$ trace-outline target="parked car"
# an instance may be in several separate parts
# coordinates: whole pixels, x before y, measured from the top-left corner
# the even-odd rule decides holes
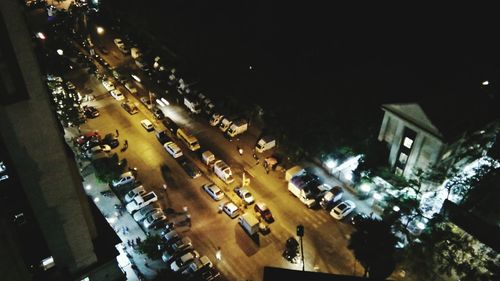
[[[245,204],[250,205],[254,203],[254,198],[253,196],[247,188],[243,187],[239,187],[234,189],[235,193],[243,200]]]
[[[165,127],[169,130],[174,134],[176,134],[176,133],[179,128],[177,124],[171,119],[169,117],[165,117],[162,121]]]
[[[125,172],[127,173],[123,173],[118,179],[112,181],[112,185],[113,187],[117,187],[129,184],[135,182],[135,178],[132,172]]]
[[[84,115],[88,118],[95,118],[99,116],[100,114],[99,110],[92,106],[84,106]]]
[[[228,203],[224,204],[222,209],[229,217],[233,219],[237,217],[240,213],[239,209],[235,204],[231,202],[226,202]]]
[[[133,82],[126,82],[124,85],[127,90],[132,94],[136,94],[138,91],[136,87],[131,83]]]
[[[183,161],[181,164],[182,167],[189,176],[193,179],[194,179],[201,176],[201,171],[193,164],[187,161]]]
[[[100,136],[98,132],[96,131],[91,132],[85,133],[79,136],[75,139],[76,144],[80,146],[84,145],[84,144],[93,139],[97,141],[98,143],[100,140]]]
[[[114,90],[115,88],[114,84],[110,81],[108,80],[104,80],[103,79],[102,84],[108,92],[109,91]]]
[[[115,148],[119,146],[119,141],[117,137],[116,137],[112,134],[108,134],[102,139],[101,143],[104,144],[108,145],[112,148]]]
[[[331,210],[330,215],[336,219],[340,220],[341,219],[345,217],[349,214],[354,210],[356,206],[355,203],[349,200],[347,200],[342,202],[336,206]]]
[[[170,265],[171,270],[175,272],[179,271],[183,271],[180,269],[183,269],[197,258],[199,258],[199,253],[195,250],[191,250],[193,251],[189,252],[174,260]]]
[[[173,253],[186,249],[192,249],[192,242],[190,238],[189,237],[185,237],[179,240],[178,240],[170,245],[169,246],[167,250],[168,251],[171,253]]]
[[[149,204],[157,201],[158,199],[157,195],[153,192],[149,192],[149,193],[142,195],[137,196],[130,202],[126,205],[126,208],[129,213],[133,213],[136,211]]]
[[[133,215],[133,218],[138,222],[144,219],[150,213],[156,210],[161,210],[160,206],[158,204],[154,203],[152,204],[150,204],[142,208]]]
[[[125,98],[121,92],[120,90],[116,89],[110,91],[111,96],[113,96],[116,100],[121,101],[119,100],[124,100]]]
[[[156,130],[155,135],[157,139],[162,145],[168,142],[170,142],[172,141],[170,137],[168,135],[166,130],[162,130],[164,131],[157,131]]]
[[[153,106],[151,101],[149,97],[141,97],[140,100],[148,109],[152,109]]]
[[[120,105],[131,115],[135,115],[134,114],[138,113],[138,109],[133,103],[126,101],[128,102],[124,102]]]
[[[270,210],[265,203],[260,202],[256,202],[254,207],[254,211],[259,214],[261,218],[263,218],[266,222],[270,223],[274,222],[274,218]]]
[[[91,156],[93,155],[102,152],[106,152],[106,153],[111,151],[111,147],[108,145],[97,145],[95,146],[94,146],[90,149],[86,151],[86,156],[89,158],[93,157]]]
[[[140,121],[142,127],[143,125],[144,129],[149,132],[154,130],[154,128],[153,124],[150,120],[146,119],[144,119]]]
[[[337,202],[341,200],[343,193],[343,192],[342,188],[338,186],[335,186],[332,188],[324,194],[321,198],[320,204],[323,209],[330,210]]]
[[[164,144],[164,146],[165,149],[172,157],[177,158],[181,157],[183,155],[182,151],[179,146],[175,143],[171,141],[168,142]]]
[[[205,184],[201,187],[209,194],[210,197],[216,201],[218,201],[224,198],[224,194],[220,188],[216,185],[213,183],[208,183],[210,184]]]
[[[168,219],[167,218],[162,210],[154,210],[156,211],[150,213],[143,222],[143,225],[145,229],[153,228],[162,222],[166,221]]]
[[[165,116],[162,110],[158,108],[155,108],[153,112],[154,117],[159,120],[163,120],[161,119],[165,118]]]
[[[138,196],[143,194],[147,192],[146,191],[143,185],[139,185],[141,186],[136,187],[127,193],[124,198],[125,202],[129,202],[134,199],[134,197]]]

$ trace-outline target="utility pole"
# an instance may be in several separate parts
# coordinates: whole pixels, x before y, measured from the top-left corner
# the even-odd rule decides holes
[[[304,236],[304,226],[302,225],[298,225],[297,228],[297,236],[301,237],[300,238],[301,253],[302,265],[302,271],[305,271],[304,252],[303,254],[303,241],[302,237]]]

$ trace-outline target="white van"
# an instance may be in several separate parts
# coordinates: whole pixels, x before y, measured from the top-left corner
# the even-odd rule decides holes
[[[210,151],[208,150],[202,153],[202,157],[203,163],[210,167],[214,167],[213,166],[216,160],[215,155]]]

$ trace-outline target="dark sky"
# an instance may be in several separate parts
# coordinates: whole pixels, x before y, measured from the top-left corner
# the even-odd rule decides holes
[[[150,31],[163,39],[167,45],[186,60],[188,64],[201,78],[201,85],[210,96],[236,95],[271,104],[294,100],[299,104],[321,105],[330,104],[367,103],[371,106],[391,101],[411,101],[436,94],[453,96],[471,94],[465,90],[480,85],[482,79],[495,80],[494,74],[498,74],[500,45],[498,37],[499,17],[493,16],[491,7],[448,7],[439,11],[436,6],[420,7],[353,7],[335,6],[327,1],[276,2],[270,1],[148,1],[148,5],[137,5],[136,1],[119,1],[129,8],[130,12],[147,21]]]

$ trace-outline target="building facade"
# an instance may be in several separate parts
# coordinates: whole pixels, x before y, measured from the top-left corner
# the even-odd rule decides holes
[[[22,7],[17,0],[0,1],[0,33],[2,37],[0,44],[0,162],[2,166],[1,199],[1,212],[0,243],[2,264],[0,273],[3,280],[125,280],[116,260],[118,253],[114,246],[121,241],[107,223],[102,223],[104,219],[84,192],[81,178],[71,150],[64,140],[64,132],[54,113],[44,81],[44,77],[36,59],[35,46],[22,13]],[[32,238],[22,236],[28,226],[31,231]],[[26,245],[32,245],[26,249]]]

